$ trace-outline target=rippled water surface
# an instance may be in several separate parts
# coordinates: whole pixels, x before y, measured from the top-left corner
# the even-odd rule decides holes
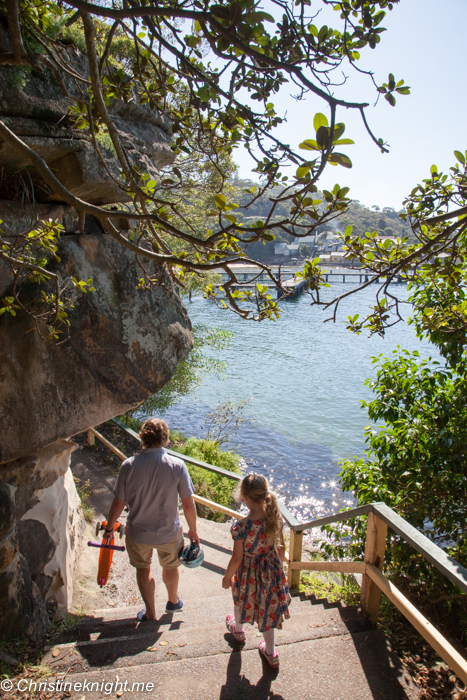
[[[293,512],[302,518],[312,517],[352,502],[350,494],[342,494],[337,487],[340,459],[362,454],[364,447],[363,430],[368,421],[366,412],[360,408],[360,400],[371,398],[371,393],[363,382],[375,373],[370,357],[382,354],[389,355],[398,345],[409,350],[418,349],[423,356],[436,354],[434,347],[416,340],[412,326],[402,322],[388,331],[385,338],[352,335],[345,327],[345,320],[350,313],[363,315],[373,299],[375,287],[370,288],[342,301],[337,323],[322,323],[329,313],[310,307],[307,295],[282,303],[285,312],[278,322],[246,322],[229,312],[220,310],[211,302],[198,297],[187,305],[192,322],[221,327],[234,333],[231,347],[221,353],[226,363],[226,379],[207,376],[200,390],[169,410],[164,417],[172,428],[181,430],[188,435],[203,436],[205,413],[224,400],[253,399],[245,412],[253,422],[242,426],[235,439],[237,452],[245,458],[248,466],[267,476]],[[349,284],[333,284],[334,294],[350,290]],[[405,286],[399,285],[393,287],[403,299],[408,295]]]

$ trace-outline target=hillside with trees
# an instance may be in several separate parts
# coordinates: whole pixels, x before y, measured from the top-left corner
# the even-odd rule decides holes
[[[367,207],[357,200],[351,200],[345,209],[317,226],[313,219],[305,215],[301,221],[301,228],[295,231],[297,238],[309,234],[323,234],[327,232],[343,233],[350,224],[353,228],[352,235],[359,236],[376,231],[378,236],[394,236],[402,239],[407,238],[408,243],[414,243],[416,240],[411,228],[404,218],[405,210],[401,209],[398,213],[393,207]],[[281,197],[284,188],[279,186],[262,194],[251,203],[252,193],[261,192],[262,185],[247,179],[234,179],[231,184],[231,192],[239,206],[236,210],[237,220],[247,225],[252,222],[267,220],[271,207],[271,200]],[[290,233],[277,228],[274,233],[275,239],[270,241],[259,241],[249,244],[246,250],[248,256],[261,262],[274,262],[274,247],[277,242],[291,243]],[[293,200],[279,201],[272,222],[290,219],[293,206]],[[299,255],[307,256],[315,254],[316,250],[314,246],[303,244],[299,250]],[[325,209],[327,191],[317,191],[314,196],[315,201],[321,200],[321,209]],[[307,219],[309,223],[309,231],[305,230]]]

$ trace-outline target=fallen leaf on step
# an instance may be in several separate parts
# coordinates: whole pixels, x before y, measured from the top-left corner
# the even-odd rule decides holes
[[[154,646],[150,647],[149,646],[146,650],[150,652],[154,652],[158,651],[158,648]]]
[[[57,647],[52,650],[52,655],[54,658],[58,656],[60,653],[60,649]]]
[[[107,599],[107,604],[111,606],[112,607],[113,607],[117,604],[115,602],[108,600]]]
[[[161,646],[165,646],[169,644],[168,641],[163,641],[165,640],[159,642],[160,647]]]
[[[118,696],[116,697],[120,697],[122,696],[124,691],[122,690],[118,690],[116,694]]]
[[[186,643],[183,643],[179,644],[174,644],[175,647],[182,647],[186,646]]]
[[[177,655],[177,653],[175,652],[168,651],[167,650],[166,655]]]

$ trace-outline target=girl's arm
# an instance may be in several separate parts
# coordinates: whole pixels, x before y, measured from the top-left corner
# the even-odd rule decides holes
[[[276,547],[279,559],[281,563],[282,564],[283,564],[285,555],[285,547],[282,530],[281,530],[279,534],[279,543]]]
[[[222,582],[222,586],[226,589],[230,588],[232,578],[234,574],[239,567],[241,563],[243,558],[244,548],[244,544],[242,540],[234,540],[233,552],[224,576]]]

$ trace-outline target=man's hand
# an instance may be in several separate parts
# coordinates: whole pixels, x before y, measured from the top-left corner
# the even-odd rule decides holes
[[[199,547],[199,537],[197,533],[197,526],[196,509],[194,501],[192,495],[181,499],[184,513],[187,522],[188,528],[188,537],[190,540],[190,542],[195,542]]]
[[[196,530],[189,529],[187,535],[190,541],[190,542],[194,542],[199,546],[200,541],[199,536],[196,531]]]
[[[117,521],[121,514],[125,506],[125,501],[114,498],[112,502],[107,520],[106,528],[111,529],[108,533],[105,529],[103,537],[107,545],[114,536],[114,525]]]
[[[105,528],[104,531],[103,538],[106,544],[108,544],[114,536],[114,531],[112,527],[112,529],[109,533]]]

